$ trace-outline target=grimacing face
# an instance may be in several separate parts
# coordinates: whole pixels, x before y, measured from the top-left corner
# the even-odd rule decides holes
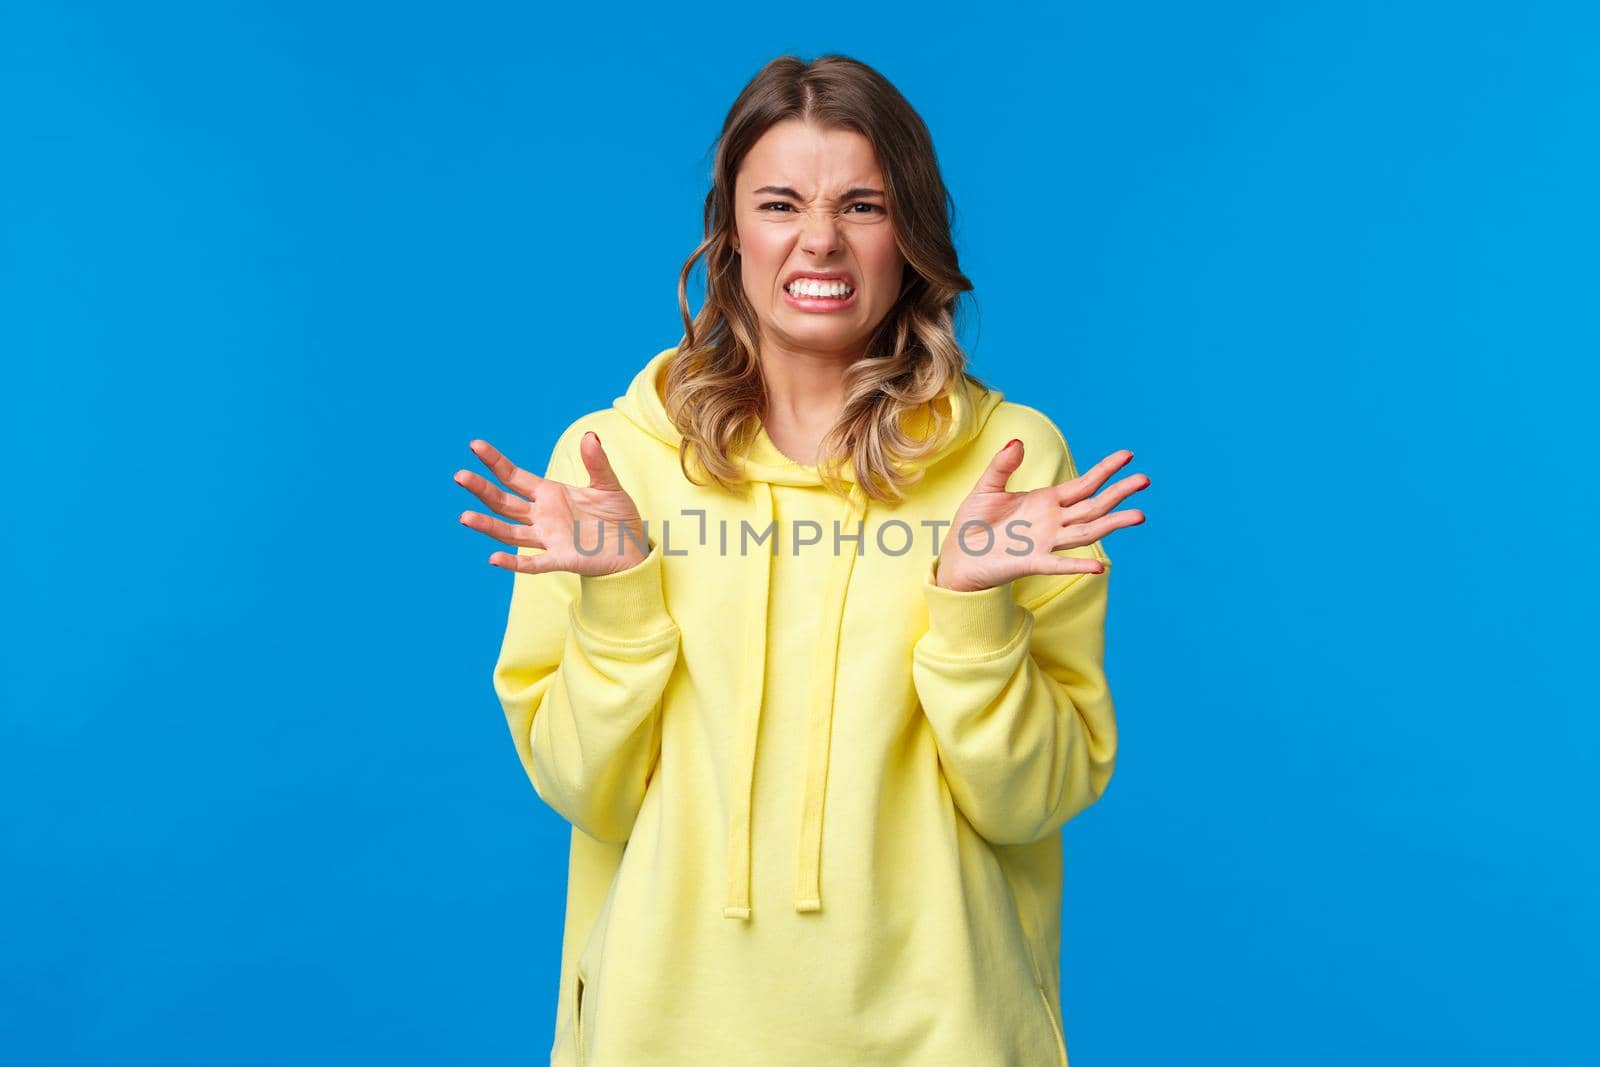
[[[790,352],[801,351],[856,356],[899,298],[905,262],[896,242],[877,158],[869,140],[853,130],[828,129],[793,118],[774,125],[751,147],[736,176],[734,194],[735,249],[740,253],[742,286],[763,330],[763,343]],[[796,274],[833,275],[804,282],[799,292],[787,288]]]

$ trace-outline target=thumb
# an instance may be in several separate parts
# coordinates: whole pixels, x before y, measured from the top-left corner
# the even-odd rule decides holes
[[[1105,572],[1105,566],[1097,560],[1078,556],[1057,556],[1052,553],[1038,559],[1039,568],[1036,573],[1052,575],[1101,574]]]
[[[580,441],[580,454],[590,478],[590,489],[616,491],[621,489],[620,485],[605,453],[597,434],[589,430]]]
[[[975,492],[1003,492],[1011,474],[1015,471],[1022,461],[1024,449],[1021,439],[1011,439],[996,455],[983,474],[975,488]]]

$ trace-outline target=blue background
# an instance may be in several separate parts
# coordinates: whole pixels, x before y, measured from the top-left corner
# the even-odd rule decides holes
[[[1063,1014],[1075,1064],[1594,1063],[1598,1029],[1595,674],[1578,666],[1595,634],[1594,424],[1600,19],[1586,3],[1077,3],[1028,7],[657,5],[624,15],[585,5],[56,5],[4,15],[0,340],[4,353],[5,742],[0,747],[0,1046],[8,1063],[543,1063],[552,1037],[568,829],[524,778],[490,685],[511,579],[485,562],[498,545],[455,521],[475,500],[451,480],[477,436],[538,467],[563,426],[617,396],[647,357],[679,340],[676,273],[698,238],[711,143],[737,90],[773,55],[845,51],[885,72],[930,123],[957,206],[957,243],[977,296],[961,327],[979,375],[1057,420],[1081,461],[1131,447],[1150,522],[1107,539],[1116,567],[1108,658],[1122,725],[1122,764],[1105,800],[1067,828]]]

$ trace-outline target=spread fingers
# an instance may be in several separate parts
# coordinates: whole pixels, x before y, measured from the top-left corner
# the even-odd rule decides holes
[[[521,547],[545,548],[544,543],[535,536],[531,526],[509,523],[469,510],[461,514],[460,519],[461,524],[478,531],[506,544]]]

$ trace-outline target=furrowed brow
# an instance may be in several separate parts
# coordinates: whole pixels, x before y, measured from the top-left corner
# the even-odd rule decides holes
[[[768,185],[753,190],[752,195],[775,195],[784,196],[797,200],[803,199],[794,188]],[[881,198],[885,195],[881,190],[864,187],[857,187],[846,190],[839,199],[853,199],[877,197]]]

